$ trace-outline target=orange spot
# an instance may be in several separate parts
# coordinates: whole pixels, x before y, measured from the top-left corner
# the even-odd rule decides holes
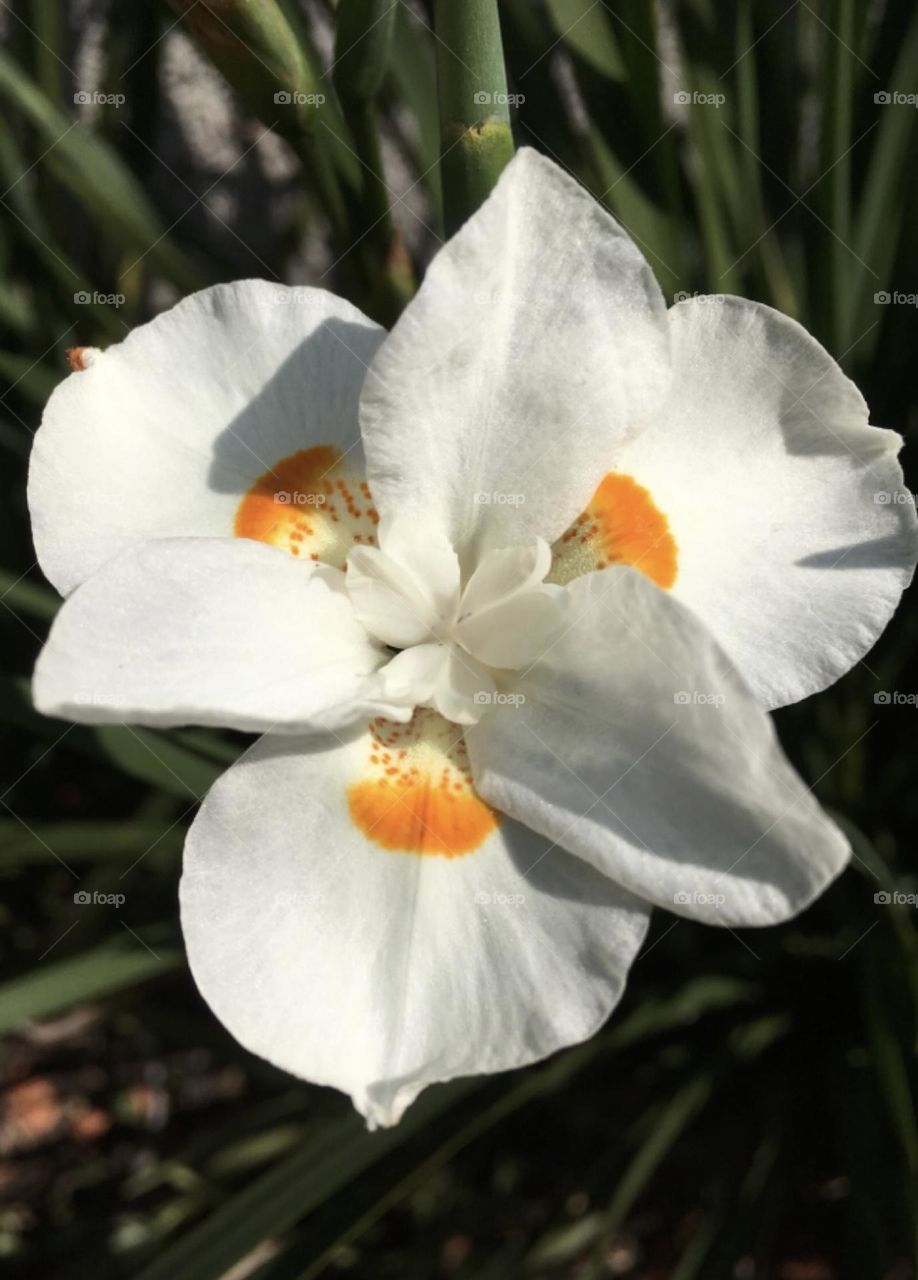
[[[234,530],[236,536],[261,541],[284,549],[295,555],[301,550],[313,561],[320,561],[343,570],[348,553],[356,543],[373,540],[374,521],[355,507],[349,496],[351,487],[363,484],[352,472],[340,451],[328,445],[319,445],[295,453],[279,461],[258,479],[244,496],[236,512]],[[344,508],[339,493],[346,496]]]
[[[409,725],[388,725],[387,745],[399,746],[400,766],[388,765],[376,755],[370,753],[364,777],[348,786],[347,798],[352,821],[367,838],[384,849],[421,855],[460,856],[477,850],[497,827],[498,815],[476,794],[470,780],[466,747],[455,726],[435,712],[419,708]]]
[[[677,547],[665,515],[659,510],[648,491],[630,476],[609,471],[600,483],[586,509],[553,546],[553,565],[546,581],[564,584],[585,573],[615,564],[631,566],[641,571],[661,588],[668,589],[674,584],[677,574]]]

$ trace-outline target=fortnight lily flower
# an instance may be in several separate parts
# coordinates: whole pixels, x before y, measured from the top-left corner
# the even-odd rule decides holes
[[[481,209],[435,257],[418,294],[389,335],[329,293],[249,281],[199,292],[86,363],[53,394],[34,447],[29,489],[38,556],[65,600],[37,666],[34,699],[45,713],[88,721],[218,725],[265,734],[208,794],[188,836],[180,905],[190,964],[205,1000],[243,1045],[293,1074],[347,1091],[371,1124],[391,1124],[428,1083],[526,1064],[593,1034],[617,1003],[654,905],[716,925],[768,925],[801,911],[844,868],[849,846],[782,755],[766,710],[822,690],[861,658],[884,628],[915,565],[916,523],[896,459],[900,437],[871,425],[859,391],[799,324],[742,298],[688,299],[668,311],[648,264],[615,221],[555,165],[524,149]]]

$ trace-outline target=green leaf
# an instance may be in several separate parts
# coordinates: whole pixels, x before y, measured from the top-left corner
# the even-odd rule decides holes
[[[69,864],[78,861],[92,862],[131,859],[153,850],[157,853],[173,853],[183,843],[184,831],[180,825],[146,822],[30,822],[28,828],[15,819],[2,819],[0,823],[0,845],[3,867],[22,862],[31,863],[49,861],[53,856],[51,850]]]
[[[172,242],[142,188],[112,148],[58,109],[22,70],[7,52],[0,50],[0,95],[25,115],[38,132],[45,154],[42,160],[94,215],[105,232],[115,236],[182,287],[194,289],[204,282],[188,258]]]
[[[50,621],[56,615],[61,603],[55,592],[39,583],[34,582],[22,575],[15,575],[5,570],[0,570],[0,595],[6,604],[16,612],[23,613],[43,621]]]
[[[878,319],[878,310],[873,301],[873,294],[887,288],[897,246],[900,241],[905,206],[900,197],[903,172],[907,171],[913,151],[918,114],[914,107],[883,103],[874,105],[880,120],[870,139],[870,156],[854,219],[852,244],[858,256],[871,270],[862,269],[858,264],[851,305],[857,317],[857,331],[852,335],[855,341]],[[914,93],[918,80],[918,12],[916,12],[902,40],[900,52],[888,84],[884,89],[888,92]],[[859,356],[866,358],[875,348],[880,335],[878,324],[858,347]]]
[[[399,4],[396,11],[396,27],[391,53],[391,77],[398,97],[407,104],[413,116],[417,135],[416,141],[409,140],[423,182],[434,203],[437,216],[441,217],[442,193],[439,172],[439,136],[435,55],[425,28],[413,18],[405,5]]]
[[[223,770],[219,765],[172,741],[164,734],[152,730],[118,725],[105,725],[94,728],[95,736],[104,754],[124,772],[135,778],[190,801],[195,799],[200,800]]]
[[[474,1089],[482,1087],[479,1079],[436,1088],[411,1107],[399,1126],[369,1134],[359,1116],[351,1115],[344,1121],[326,1124],[304,1139],[298,1150],[231,1197],[141,1272],[136,1280],[216,1280],[261,1242],[284,1232],[358,1176],[427,1127]]]
[[[762,170],[760,126],[761,117],[756,58],[747,54],[755,43],[752,0],[741,0],[737,10],[735,83],[737,87],[737,131],[739,143],[738,159],[743,195],[741,203],[743,244],[755,245],[755,254],[761,268],[766,297],[776,308],[795,318],[799,318],[800,308],[792,277],[787,267],[779,235],[766,211],[762,187]]]
[[[336,87],[343,102],[372,100],[380,93],[388,68],[398,4],[393,0],[339,0],[336,15],[336,33],[334,55],[334,72]]]
[[[118,937],[88,952],[57,962],[39,962],[33,971],[0,986],[0,1033],[5,1033],[64,1010],[77,1003],[101,998],[177,968],[182,962],[181,953],[167,950],[154,954],[142,943],[126,934],[124,938]],[[78,927],[78,917],[73,926]]]
[[[610,14],[605,7],[590,0],[548,0],[547,7],[557,35],[571,51],[597,72],[616,82],[623,82],[627,77],[627,69],[614,31]]]
[[[388,70],[397,5],[391,0],[341,0],[337,12],[334,79],[361,166],[360,179],[361,197],[354,223],[354,233],[376,256],[377,289],[366,299],[373,313],[383,321],[394,322],[415,289],[410,261],[392,222],[389,190],[385,177],[380,142],[376,100]]]
[[[7,226],[21,239],[28,252],[36,254],[48,275],[40,300],[46,303],[52,281],[59,287],[61,299],[70,307],[76,295],[83,295],[91,300],[81,306],[81,312],[109,337],[120,338],[123,334],[123,326],[110,307],[98,302],[90,279],[77,267],[64,247],[57,241],[32,186],[34,173],[29,171],[29,162],[25,160],[8,121],[0,117],[0,178],[6,191],[3,201],[5,211],[11,216]],[[54,336],[59,339],[61,334],[55,327]],[[62,363],[61,374],[66,372]]]

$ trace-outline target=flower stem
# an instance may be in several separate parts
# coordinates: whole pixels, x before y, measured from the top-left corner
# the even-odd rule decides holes
[[[441,147],[441,177],[443,189],[445,229],[451,235],[485,200],[514,151],[509,112],[505,66],[496,0],[435,0],[435,27]]]

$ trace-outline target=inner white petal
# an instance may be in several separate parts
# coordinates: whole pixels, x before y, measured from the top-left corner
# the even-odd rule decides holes
[[[458,605],[460,586],[460,570],[458,558],[445,534],[440,530],[407,515],[384,516],[378,527],[378,543],[382,551],[400,566],[406,576],[411,579],[431,603],[438,617],[451,621]]]
[[[457,646],[450,646],[447,650],[448,657],[433,695],[433,705],[446,718],[458,724],[470,725],[476,723],[492,703],[496,687],[495,682],[485,667]]]
[[[422,706],[432,704],[434,692],[440,681],[447,663],[449,650],[446,645],[438,643],[425,643],[406,649],[394,656],[380,673],[387,698]]]
[[[377,548],[359,547],[351,551],[347,564],[346,585],[356,615],[371,634],[386,644],[403,650],[435,639],[440,623],[440,615],[429,595],[398,562]]]
[[[505,548],[489,552],[482,559],[469,579],[462,594],[459,613],[461,617],[476,613],[505,601],[510,597],[538,587],[547,575],[551,565],[551,551],[544,539],[538,538],[528,545]]]
[[[459,564],[453,550],[435,530],[420,529],[408,518],[398,517],[380,523],[380,548],[358,547],[349,554],[346,584],[356,615],[373,636],[399,651],[381,673],[387,698],[408,705],[433,707],[456,724],[474,725],[493,702],[497,686],[495,672],[521,669],[540,657],[564,628],[568,591],[542,581],[550,569],[551,553],[544,540],[486,553],[460,594]]]
[[[491,667],[516,670],[537,660],[565,626],[567,595],[562,588],[541,586],[536,589],[518,593],[505,601],[480,612],[461,619],[455,630],[455,638],[472,656]]]

